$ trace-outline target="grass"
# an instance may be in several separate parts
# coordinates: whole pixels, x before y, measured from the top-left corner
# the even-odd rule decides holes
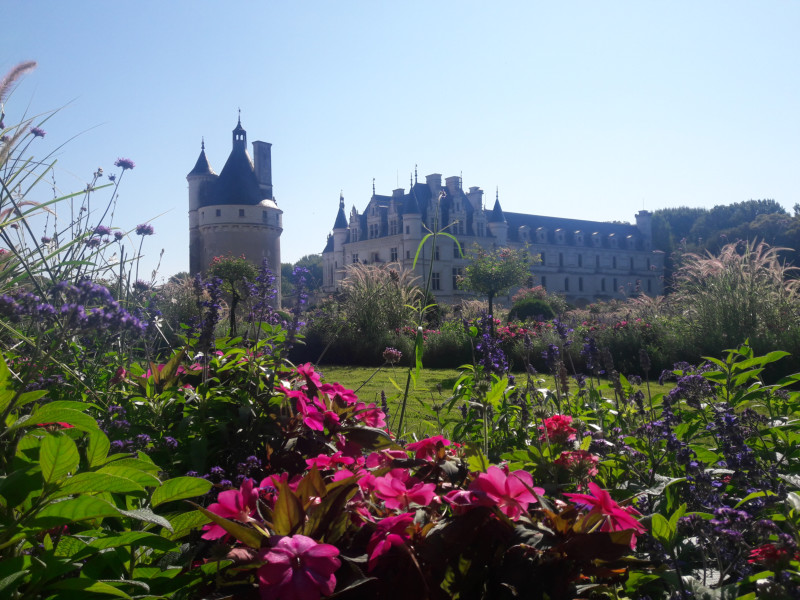
[[[453,369],[422,369],[416,386],[411,385],[407,404],[404,429],[419,438],[442,433],[448,418],[455,418],[459,415],[457,407],[453,409],[453,414],[448,414],[445,409],[448,400],[452,395],[453,387],[460,375],[460,371]],[[386,394],[389,411],[387,422],[393,432],[397,423],[408,371],[405,367],[379,368],[329,365],[319,368],[324,381],[341,383],[345,388],[356,390],[360,400],[368,404],[373,402],[381,406],[381,392]],[[650,387],[653,395],[667,392],[671,386],[662,386],[655,382],[651,382]],[[540,387],[554,389],[553,378],[548,375],[538,375],[544,380]],[[526,376],[522,373],[514,373],[518,380]]]

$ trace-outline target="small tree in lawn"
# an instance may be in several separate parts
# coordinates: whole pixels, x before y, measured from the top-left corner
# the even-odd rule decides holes
[[[248,294],[245,281],[254,282],[258,274],[256,267],[243,257],[223,256],[213,258],[208,270],[208,275],[223,280],[223,290],[231,296],[230,313],[230,336],[236,336],[236,311],[239,301]]]
[[[493,301],[496,296],[506,293],[515,286],[524,284],[531,276],[529,269],[533,259],[525,249],[516,250],[506,247],[495,248],[487,250],[475,244],[469,252],[470,263],[465,267],[463,276],[460,280],[460,287],[488,297],[489,314],[493,316]]]

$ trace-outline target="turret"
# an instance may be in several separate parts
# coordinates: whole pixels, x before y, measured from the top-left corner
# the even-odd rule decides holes
[[[190,244],[189,253],[190,257],[189,264],[190,273],[194,274],[202,270],[203,242],[199,227],[199,209],[201,205],[211,194],[211,187],[217,176],[212,169],[207,159],[205,152],[204,140],[201,140],[201,152],[194,167],[186,177],[189,187],[189,228]]]
[[[507,243],[508,231],[509,227],[499,202],[499,190],[496,194],[496,200],[488,222],[488,227],[491,234],[496,240],[496,244],[499,246],[505,246]]]

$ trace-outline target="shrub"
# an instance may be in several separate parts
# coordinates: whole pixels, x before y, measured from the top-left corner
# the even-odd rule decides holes
[[[510,321],[514,320],[523,321],[534,319],[540,321],[549,320],[555,317],[555,313],[549,304],[540,298],[529,297],[514,302],[509,312],[508,319]]]

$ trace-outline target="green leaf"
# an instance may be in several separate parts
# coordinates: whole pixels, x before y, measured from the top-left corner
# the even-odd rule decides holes
[[[71,521],[79,521],[109,517],[116,517],[120,516],[120,511],[104,500],[90,496],[81,496],[74,498],[52,503],[43,508],[35,517],[34,522],[39,526],[47,528],[67,523]]]
[[[210,481],[201,478],[193,477],[178,477],[166,481],[152,493],[151,504],[154,508],[163,503],[178,500],[204,495],[210,490],[212,485]]]
[[[29,418],[21,418],[8,428],[13,430],[23,426],[34,426],[44,423],[65,422],[72,425],[79,430],[87,432],[98,430],[99,428],[95,420],[90,416],[80,411],[74,409],[55,406],[56,402],[36,408]]]
[[[145,494],[146,490],[143,486],[129,478],[107,473],[89,472],[84,472],[76,475],[68,479],[62,484],[55,497],[73,494],[85,494],[99,492],[124,493],[138,493]]]
[[[138,509],[129,511],[120,509],[119,513],[130,518],[140,521],[155,524],[165,528],[170,531],[172,531],[172,526],[167,519],[155,513],[151,510],[146,508]]]
[[[464,454],[467,460],[467,466],[470,472],[477,472],[482,473],[486,472],[489,466],[489,462],[485,455],[482,452],[477,444],[468,442],[464,444]]]
[[[369,450],[379,450],[388,448],[395,449],[400,448],[392,437],[384,431],[378,428],[362,427],[344,427],[338,430],[341,433],[350,441],[352,441]]]
[[[77,469],[80,459],[79,453],[75,441],[63,434],[49,434],[44,438],[40,451],[39,461],[45,483],[51,483],[59,480]]]
[[[248,546],[255,549],[259,549],[261,545],[262,535],[254,529],[243,525],[234,521],[226,519],[196,504],[192,503],[199,511],[238,540]]]
[[[651,516],[651,530],[654,538],[668,548],[672,547],[672,541],[676,531],[670,526],[669,522],[662,514],[656,513]]]
[[[132,598],[128,594],[106,583],[86,578],[71,578],[56,582],[48,586],[45,590],[56,590],[73,591],[125,598]]]
[[[89,441],[87,452],[87,458],[90,467],[95,467],[103,464],[108,455],[110,448],[110,443],[108,438],[102,430],[97,430],[90,433],[88,437]]]
[[[274,530],[277,535],[293,535],[297,530],[305,521],[305,512],[300,501],[286,483],[278,483],[278,489],[279,495],[273,513],[273,520],[272,525]]]
[[[769,490],[764,490],[762,491],[757,491],[750,494],[737,503],[734,508],[738,508],[749,501],[757,498],[761,498],[769,496],[776,496],[777,494]]]
[[[114,548],[133,545],[142,546],[164,551],[172,550],[177,547],[175,543],[159,535],[153,533],[137,531],[130,531],[121,533],[112,533],[93,540],[88,544],[89,548],[102,549]]]
[[[119,461],[111,464],[100,469],[95,472],[112,475],[129,479],[145,487],[157,487],[161,485],[161,481],[155,476],[149,473],[130,466],[117,466],[118,462],[123,462]]]
[[[193,530],[208,523],[210,519],[199,510],[195,510],[178,514],[174,516],[169,516],[169,520],[174,530],[174,533],[161,533],[166,538],[172,540],[178,539]]]

